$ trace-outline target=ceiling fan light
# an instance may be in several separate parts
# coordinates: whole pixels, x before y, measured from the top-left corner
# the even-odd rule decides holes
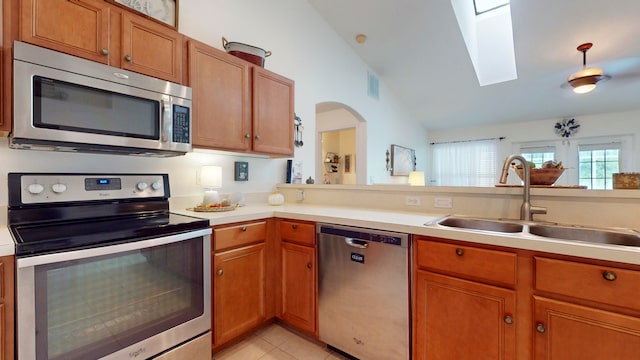
[[[592,68],[585,68],[574,73],[568,78],[569,83],[570,82],[575,79],[587,77],[592,76],[604,76],[604,72],[603,70],[599,68],[594,67]]]
[[[589,75],[570,79],[568,82],[573,88],[574,93],[583,94],[593,91],[596,87],[597,82],[604,78],[604,75]]]
[[[584,94],[588,93],[592,91],[596,88],[596,84],[584,84],[586,85],[581,85],[573,88],[574,93],[580,94]]]

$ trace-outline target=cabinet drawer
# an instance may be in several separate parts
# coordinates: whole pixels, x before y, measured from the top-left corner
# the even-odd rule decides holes
[[[213,234],[214,243],[213,250],[217,251],[242,246],[248,244],[265,241],[266,239],[266,222],[262,221],[260,222],[250,223],[214,229]]]
[[[280,226],[280,235],[282,240],[311,246],[315,246],[315,225],[310,223],[304,223],[292,221],[281,221]]]
[[[575,262],[535,257],[535,286],[537,290],[618,306],[624,307],[640,311],[640,300],[638,296],[640,292],[640,272],[612,267],[579,263]]]
[[[512,285],[516,284],[516,274],[517,258],[516,254],[503,251],[482,249],[466,246],[450,244],[427,240],[420,240],[416,242],[417,264],[420,267],[442,271],[448,274],[453,274],[472,277],[505,284]]]

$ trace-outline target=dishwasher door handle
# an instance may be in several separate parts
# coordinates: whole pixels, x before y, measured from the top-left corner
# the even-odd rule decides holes
[[[365,241],[360,240],[356,240],[352,238],[345,238],[345,243],[350,246],[362,249],[366,249],[368,247],[368,243]]]

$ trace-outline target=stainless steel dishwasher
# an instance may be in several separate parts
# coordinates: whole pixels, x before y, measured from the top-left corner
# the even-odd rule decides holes
[[[353,357],[365,360],[382,359],[409,359],[410,327],[409,273],[408,252],[409,235],[401,233],[346,226],[318,223],[316,229],[318,237],[319,277],[319,338],[329,346]]]

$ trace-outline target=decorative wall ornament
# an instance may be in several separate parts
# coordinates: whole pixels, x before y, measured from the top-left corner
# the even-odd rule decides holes
[[[391,145],[391,176],[408,176],[411,171],[415,170],[415,150],[397,145]]]
[[[177,30],[178,6],[178,0],[109,0],[112,2],[118,3],[137,11],[143,14],[168,25]]]
[[[563,138],[568,138],[574,135],[578,130],[580,126],[579,122],[574,118],[569,119],[564,119],[556,123],[554,127],[556,133]]]

